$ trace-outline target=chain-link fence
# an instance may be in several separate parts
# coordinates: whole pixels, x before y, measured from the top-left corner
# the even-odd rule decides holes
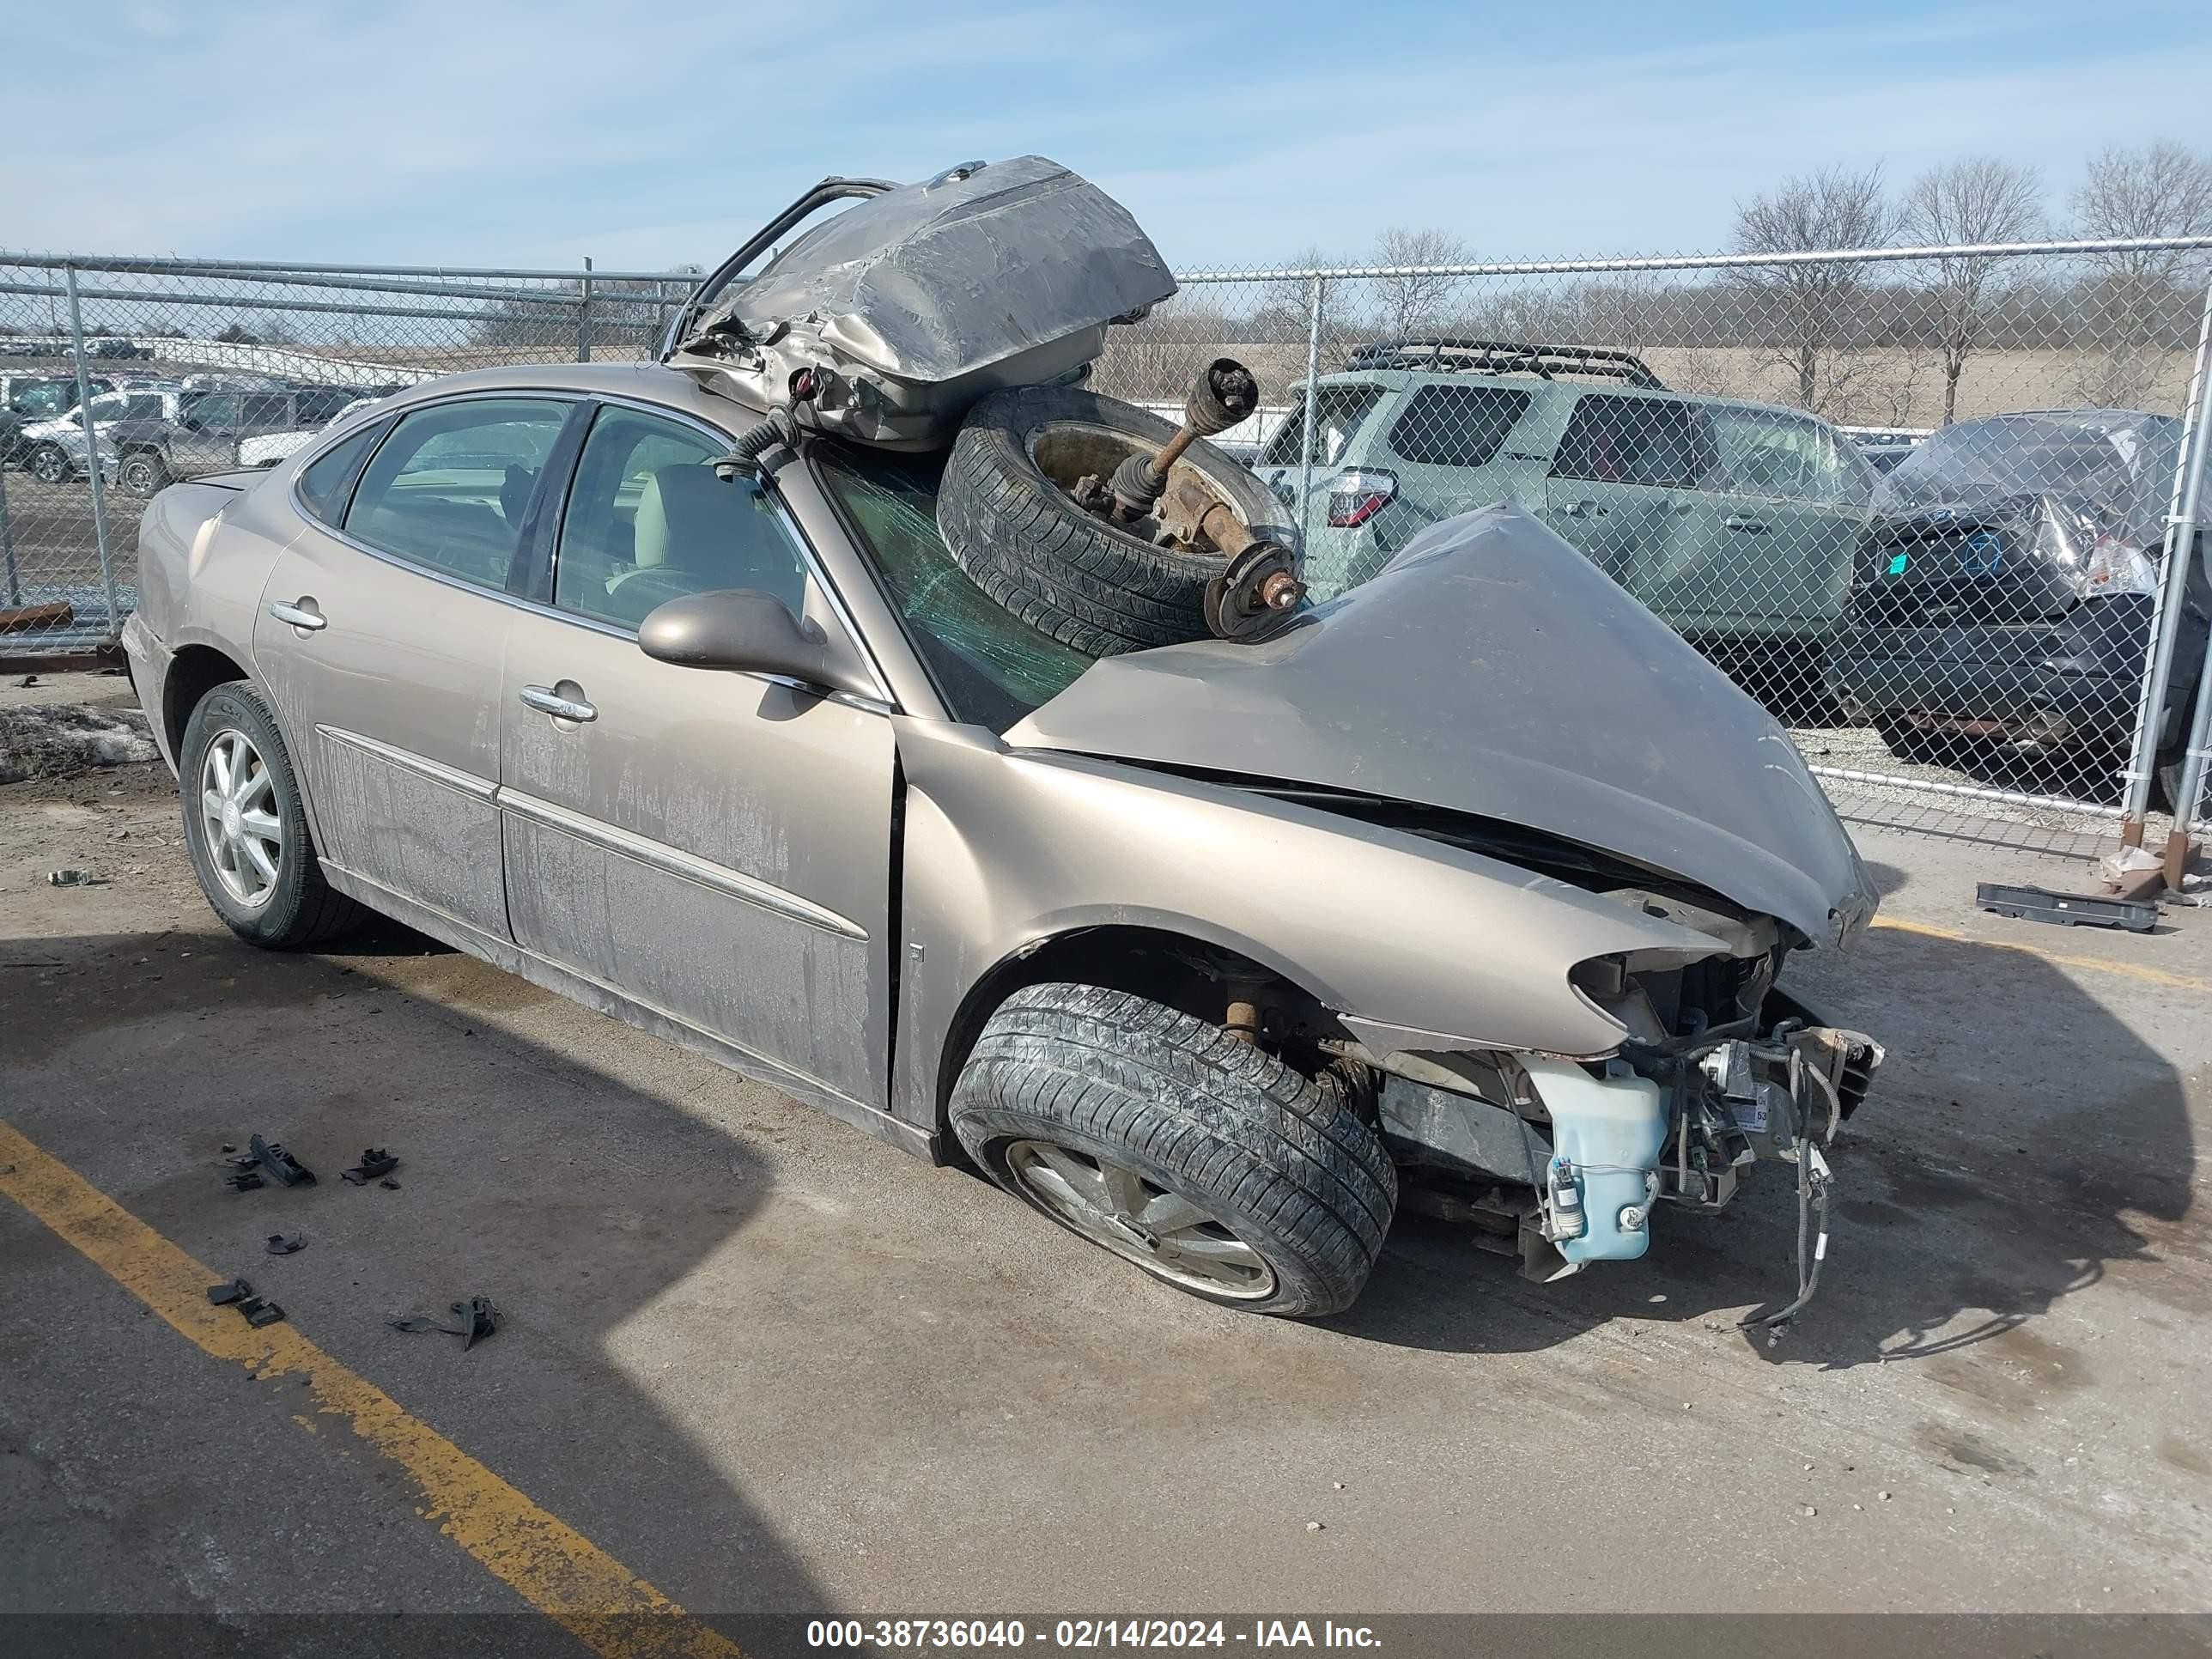
[[[1208,271],[1185,275],[1176,299],[1112,339],[1094,384],[1134,402],[1170,401],[1210,357],[1237,357],[1261,381],[1262,412],[1231,434],[1297,520],[1313,591],[1328,596],[1368,579],[1427,526],[1479,507],[1510,501],[1545,520],[1778,714],[1824,777],[1927,791],[2033,823],[2054,810],[2134,817],[2179,789],[2211,599],[2201,559],[2169,556],[2194,531],[2185,482],[2199,422],[2212,242],[2200,239],[1417,268]],[[2158,641],[2182,665],[2166,688]]]
[[[696,279],[687,274],[284,265],[208,260],[70,258],[0,252],[0,661],[88,650],[112,641],[135,599],[137,521],[147,501],[167,482],[281,459],[356,402],[459,369],[538,361],[651,357],[661,328]]]
[[[1092,384],[1130,401],[1174,410],[1206,362],[1232,356],[1260,378],[1261,411],[1221,439],[1261,471],[1300,528],[1309,582],[1324,598],[1364,580],[1430,523],[1503,500],[1540,516],[1778,713],[1823,777],[1913,790],[2027,823],[2059,812],[2142,818],[2180,788],[2212,605],[2202,558],[2190,556],[2204,444],[2212,238],[1433,267],[1199,270],[1147,319],[1112,332]],[[0,255],[0,661],[111,641],[132,601],[137,514],[168,480],[280,459],[351,404],[441,373],[510,362],[650,356],[691,275],[315,266]]]

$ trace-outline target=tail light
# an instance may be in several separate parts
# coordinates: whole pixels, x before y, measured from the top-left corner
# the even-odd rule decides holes
[[[2081,577],[2083,597],[2094,599],[2124,593],[2154,594],[2160,586],[2157,568],[2143,551],[2107,533],[2100,535],[2093,545]]]
[[[1327,507],[1327,526],[1334,528],[1352,528],[1365,524],[1394,499],[1399,485],[1395,474],[1386,470],[1352,468],[1341,471],[1331,483]]]

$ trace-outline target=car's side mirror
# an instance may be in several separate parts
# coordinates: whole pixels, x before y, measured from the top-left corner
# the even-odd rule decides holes
[[[796,616],[775,596],[757,589],[731,589],[695,593],[668,600],[647,615],[639,629],[639,646],[648,656],[678,665],[775,675],[830,690],[866,690],[866,687],[845,683],[852,677],[835,662],[828,636],[818,624]]]

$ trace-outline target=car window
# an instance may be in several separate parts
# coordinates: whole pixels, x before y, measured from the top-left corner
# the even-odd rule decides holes
[[[162,398],[158,394],[137,394],[119,401],[125,407],[124,418],[134,420],[159,420],[164,418],[166,413]]]
[[[954,718],[1001,732],[1073,684],[1094,659],[1062,645],[1009,613],[974,583],[953,560],[938,528],[936,502],[945,454],[908,454],[825,443],[811,450],[825,485],[854,528],[860,550],[869,561]]]
[[[1872,493],[1873,477],[1857,453],[1831,428],[1814,420],[1771,411],[1714,405],[1708,410],[1718,451],[1718,486],[1732,493],[1828,505],[1868,505]]]
[[[265,395],[246,398],[240,414],[240,423],[246,427],[289,427],[291,423],[292,400],[287,396]]]
[[[1600,393],[1583,396],[1578,402],[1551,469],[1552,477],[1671,488],[1699,488],[1715,470],[1717,460],[1708,411],[1697,405],[1662,399]]]
[[[729,441],[677,422],[614,407],[600,410],[582,452],[567,504],[556,550],[553,599],[557,608],[632,629],[668,599],[701,592],[749,588],[771,592],[797,615],[804,613],[807,571],[799,544],[771,497],[748,478],[718,478],[712,462],[728,453]]]
[[[108,422],[125,418],[130,399],[118,396],[93,398],[86,406],[91,418],[95,424]]]
[[[1356,431],[1382,396],[1382,388],[1371,384],[1348,383],[1322,386],[1316,404],[1311,459],[1317,465],[1333,465],[1346,450]],[[1306,421],[1303,398],[1276,429],[1262,457],[1262,465],[1300,465],[1300,440]]]
[[[218,429],[235,425],[239,412],[240,399],[234,395],[216,394],[198,398],[186,407],[185,420],[201,429]]]
[[[436,405],[410,412],[399,420],[371,459],[346,512],[344,529],[364,543],[411,562],[489,586],[504,586],[520,534],[521,520],[569,405],[559,400],[485,398]]]
[[[362,457],[378,435],[378,428],[371,425],[332,447],[305,467],[300,476],[298,492],[314,517],[327,524],[337,525],[343,511],[347,489],[356,471]]]
[[[74,388],[57,382],[33,382],[20,388],[11,397],[10,406],[21,414],[42,418],[64,414],[75,405]]]
[[[1531,395],[1524,390],[1492,386],[1431,385],[1422,387],[1392,426],[1389,446],[1400,458],[1410,463],[1473,467],[1488,463],[1530,406]]]

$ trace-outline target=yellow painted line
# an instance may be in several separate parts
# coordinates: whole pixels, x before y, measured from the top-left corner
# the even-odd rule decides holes
[[[2022,942],[1993,939],[1919,922],[1878,916],[1872,923],[1873,927],[2027,954],[2057,965],[2111,974],[2173,988],[2212,993],[2212,981],[2146,965],[2089,955],[2051,951]]]
[[[688,1615],[671,1600],[286,1323],[252,1329],[234,1309],[211,1306],[205,1288],[222,1279],[6,1124],[0,1121],[0,1192],[15,1201],[210,1356],[240,1364],[259,1381],[298,1375],[307,1378],[324,1416],[342,1418],[359,1437],[410,1476],[425,1499],[422,1513],[489,1571],[605,1659],[742,1659],[735,1644]],[[294,1418],[313,1433],[311,1419]]]

